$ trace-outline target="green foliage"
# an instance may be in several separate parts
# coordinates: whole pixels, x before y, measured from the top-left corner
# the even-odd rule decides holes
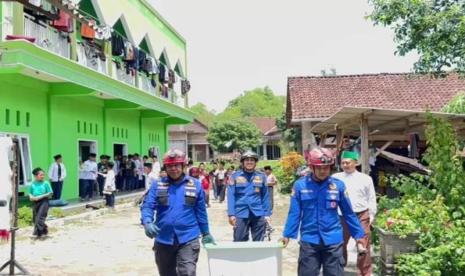
[[[427,144],[427,148],[424,159],[428,164],[430,170],[432,171],[430,181],[432,185],[445,199],[446,204],[457,218],[465,218],[465,172],[463,168],[462,161],[458,151],[458,145],[453,128],[448,122],[440,118],[436,118],[429,114],[429,123],[426,130]]]
[[[276,119],[276,124],[277,128],[281,131],[282,135],[282,139],[284,140],[284,143],[287,143],[288,147],[282,147],[280,148],[285,149],[287,148],[287,152],[290,151],[295,151],[297,150],[297,146],[299,143],[301,139],[301,128],[292,128],[288,129],[287,126],[286,118],[286,114],[284,111],[280,117]],[[282,151],[284,153],[286,153],[286,150]]]
[[[465,94],[464,92],[460,92],[441,110],[444,112],[458,114],[465,114]]]
[[[465,71],[465,0],[439,0],[435,1],[425,0],[368,0],[373,6],[373,12],[368,16],[376,25],[389,26],[394,30],[397,47],[396,54],[403,56],[413,51],[419,53],[419,59],[414,65],[415,71],[424,73],[429,72],[434,72],[439,73],[445,70],[454,69],[461,72]]]
[[[226,109],[216,117],[216,121],[227,121],[247,118],[248,117],[271,117],[278,118],[284,112],[285,102],[285,96],[276,96],[270,88],[265,87],[263,88],[257,88],[249,91],[245,91],[242,95],[230,101]]]
[[[453,130],[450,124],[429,114],[428,119],[429,123],[426,133],[428,147],[424,159],[427,163],[431,172],[430,176],[413,175],[409,176],[389,177],[391,185],[399,191],[403,197],[399,200],[388,200],[381,198],[379,206],[380,210],[374,223],[378,227],[403,236],[415,232],[421,233],[418,242],[420,252],[413,254],[402,254],[397,259],[396,270],[399,275],[465,275],[465,239],[463,233],[465,233],[465,187],[465,173],[462,166],[462,161],[458,153],[458,144]]]
[[[280,161],[280,165],[274,173],[278,180],[280,184],[280,191],[283,193],[290,193],[294,182],[300,177],[296,173],[299,167],[305,164],[304,157],[296,152],[290,152],[283,156]]]
[[[208,142],[210,143],[214,150],[222,152],[231,152],[234,150],[244,151],[248,149],[257,147],[261,142],[261,134],[254,124],[244,121],[227,121],[221,122],[214,123],[212,127],[210,127],[209,132],[207,138]]]
[[[49,212],[49,215],[52,217],[57,218],[61,218],[65,217],[65,214],[61,208],[51,208]]]
[[[462,276],[465,272],[465,236],[463,235],[465,228],[456,226],[450,228],[444,233],[445,237],[445,242],[436,247],[429,248],[420,253],[414,254],[403,254],[398,257],[397,260],[396,270],[399,275],[433,275]]]
[[[18,226],[21,227],[26,227],[32,225],[33,221],[32,220],[32,210],[31,208],[27,206],[22,206],[24,207],[18,208]]]
[[[207,126],[209,126],[214,122],[215,118],[215,111],[213,110],[208,110],[208,108],[202,103],[198,103],[190,107],[190,110],[196,114],[195,118]]]

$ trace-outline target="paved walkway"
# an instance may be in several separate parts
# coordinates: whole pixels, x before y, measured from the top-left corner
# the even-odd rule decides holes
[[[130,207],[125,209],[107,213],[102,216],[56,227],[51,229],[52,238],[44,241],[33,241],[29,238],[30,233],[22,230],[17,245],[17,260],[32,273],[43,275],[147,275],[157,275],[155,268],[153,254],[151,250],[152,241],[145,237],[143,229],[139,224],[139,210],[135,207]],[[208,211],[211,224],[211,232],[218,241],[230,241],[232,237],[232,229],[227,222],[226,205],[213,202]],[[277,242],[282,232],[282,228],[288,209],[288,198],[277,198],[273,218],[273,224],[276,229],[271,242]],[[293,240],[283,252],[283,275],[296,275],[298,252],[298,243]],[[208,274],[207,256],[205,250],[201,250],[198,266],[198,275],[203,276]],[[0,260],[2,264],[9,259],[9,244],[2,244],[0,248]],[[355,260],[354,252],[349,258]]]

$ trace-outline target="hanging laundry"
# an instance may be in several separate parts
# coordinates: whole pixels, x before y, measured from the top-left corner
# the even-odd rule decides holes
[[[156,82],[155,75],[152,75],[151,78],[150,82],[153,87],[156,88]]]
[[[95,31],[93,27],[96,23],[94,20],[90,20],[88,25],[83,23],[81,26],[81,36],[85,38],[92,39],[96,38],[95,37]],[[91,25],[93,26],[90,26]]]
[[[124,39],[116,33],[115,32],[111,38],[112,51],[112,55],[114,56],[122,56],[124,52]]]
[[[191,88],[189,80],[182,80],[181,83],[181,91],[182,95],[183,95],[187,94],[190,90]]]
[[[138,71],[148,73],[146,69],[147,55],[144,51],[140,50],[139,49],[138,58]]]
[[[96,32],[95,38],[101,40],[108,40],[112,37],[111,33],[111,29],[109,26],[105,25],[106,26],[102,26],[98,27],[97,31]]]
[[[166,83],[162,85],[161,88],[161,96],[165,98],[168,98],[169,96],[169,89]]]
[[[58,20],[54,20],[51,25],[57,29],[63,32],[71,33],[73,28],[72,23],[72,19],[70,15],[64,11],[60,9],[59,14],[59,18]]]
[[[159,80],[162,84],[163,83],[168,79],[165,77],[166,70],[164,65],[162,64],[161,63],[158,67],[159,75]]]
[[[4,203],[0,205],[0,240],[8,240],[9,236],[9,232],[11,228],[10,205],[9,207],[10,200],[13,194],[12,184],[11,180],[12,176],[12,172],[10,166],[9,158],[9,154],[13,145],[12,139],[9,137],[0,137],[0,171],[2,172],[0,175],[0,200]]]
[[[175,72],[173,70],[169,70],[168,73],[168,80],[169,88],[173,89],[172,88],[174,87],[175,79]]]
[[[135,59],[134,52],[134,48],[132,44],[129,41],[125,41],[124,44],[124,58],[122,58],[126,61],[133,61]]]
[[[29,4],[30,3],[35,6],[38,7],[42,6],[41,5],[41,0],[29,0]]]

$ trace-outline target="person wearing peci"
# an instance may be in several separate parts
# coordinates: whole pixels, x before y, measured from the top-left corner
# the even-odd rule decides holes
[[[53,200],[57,200],[61,199],[63,184],[67,174],[66,169],[62,161],[62,154],[58,154],[54,156],[54,161],[50,166],[48,173],[49,180],[50,180],[53,192]]]
[[[334,174],[333,177],[339,179],[345,183],[347,191],[355,213],[359,219],[365,231],[366,235],[362,240],[362,244],[367,250],[367,254],[359,255],[357,259],[358,275],[367,276],[372,275],[372,272],[370,236],[371,231],[370,228],[371,224],[374,220],[375,215],[377,211],[376,195],[372,178],[368,175],[357,171],[356,168],[359,157],[358,152],[348,151],[343,151],[341,157],[341,167],[343,168],[343,172]],[[343,254],[346,265],[348,255],[347,248],[348,242],[350,238],[350,234],[347,223],[343,217],[341,219],[343,230],[344,241],[343,250]]]

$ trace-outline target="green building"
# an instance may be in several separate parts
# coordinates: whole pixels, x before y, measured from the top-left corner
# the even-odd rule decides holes
[[[168,125],[183,124],[193,121],[193,114],[186,109],[188,88],[186,64],[186,41],[144,0],[32,0],[0,1],[0,135],[14,135],[20,150],[19,182],[21,192],[25,192],[28,182],[32,180],[31,170],[35,167],[49,168],[55,154],[61,153],[68,172],[63,188],[63,199],[74,199],[78,197],[78,169],[80,160],[85,160],[90,153],[114,155],[124,155],[134,153],[147,154],[151,149],[163,154],[168,148]],[[160,68],[170,73],[160,74]],[[122,44],[123,54],[119,52]]]

